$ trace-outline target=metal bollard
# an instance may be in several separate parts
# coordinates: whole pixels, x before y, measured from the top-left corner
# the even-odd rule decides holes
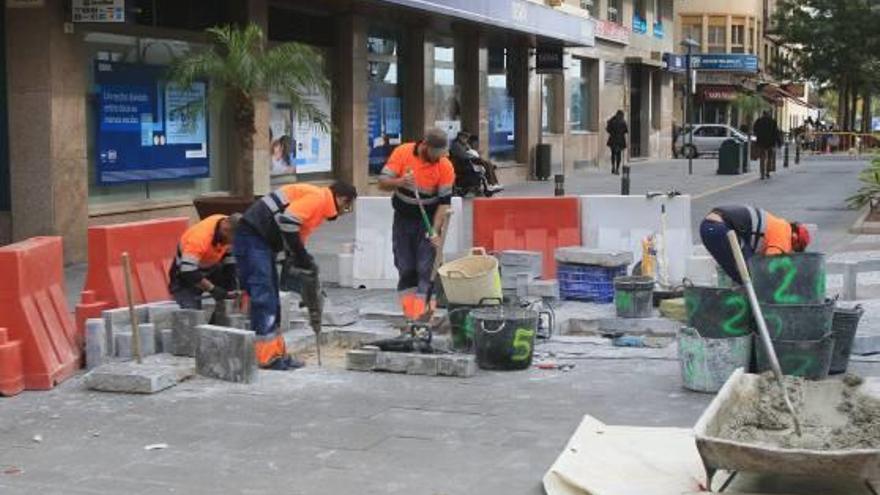
[[[565,196],[564,186],[564,182],[565,178],[563,174],[556,174],[554,177],[555,187],[554,192],[555,196]]]
[[[622,165],[621,188],[621,195],[630,195],[630,165]]]
[[[794,162],[796,165],[800,163],[800,153],[801,149],[800,140],[796,138],[795,145],[795,160]]]
[[[788,169],[789,165],[789,143],[787,140],[784,145],[784,156],[783,167]]]

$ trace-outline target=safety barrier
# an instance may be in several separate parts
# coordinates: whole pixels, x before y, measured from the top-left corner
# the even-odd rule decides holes
[[[15,351],[0,351],[0,380],[10,380],[11,390],[15,390],[15,375],[22,375],[25,389],[48,389],[70,376],[80,367],[82,354],[82,342],[77,339],[74,321],[67,307],[64,290],[63,257],[62,241],[60,237],[36,237],[0,248],[0,271],[4,278],[0,291],[0,327],[6,328],[0,347],[9,347],[9,342],[19,342],[21,359],[20,374],[7,363],[2,352],[14,355]]]
[[[88,318],[99,318],[104,310],[113,308],[108,301],[98,301],[94,291],[88,290],[83,290],[80,295],[81,301],[75,306],[75,319],[78,338],[85,340],[85,323]]]
[[[90,227],[88,231],[88,270],[84,290],[94,292],[93,302],[107,303],[109,307],[120,307],[126,305],[123,271],[121,261],[121,253],[128,252],[131,257],[133,298],[135,303],[147,303],[170,299],[168,288],[168,270],[173,260],[180,237],[188,226],[188,219],[183,217]]]
[[[0,328],[0,395],[10,396],[15,395],[24,390],[24,379],[21,346],[21,341],[10,341],[8,335],[8,330],[5,328]]]
[[[579,202],[577,197],[528,198],[524,197],[510,197],[508,198],[478,198],[473,201],[473,245],[486,247],[489,251],[498,251],[512,249],[538,251],[543,252],[543,278],[555,278],[555,248],[581,244],[581,229],[579,217]]]

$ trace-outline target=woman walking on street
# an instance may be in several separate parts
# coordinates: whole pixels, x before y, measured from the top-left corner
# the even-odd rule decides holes
[[[614,116],[606,122],[606,131],[609,136],[607,141],[607,145],[611,151],[612,174],[620,175],[620,168],[622,160],[622,151],[627,148],[626,137],[628,129],[622,110],[618,110]]]

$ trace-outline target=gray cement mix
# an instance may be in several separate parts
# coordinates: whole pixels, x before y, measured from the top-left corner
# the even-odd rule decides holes
[[[819,408],[809,402],[828,398],[805,393],[805,387],[810,384],[799,377],[785,377],[785,385],[801,423],[802,435],[798,437],[794,432],[790,415],[786,408],[782,394],[771,373],[766,373],[761,376],[757,395],[742,397],[743,405],[719,429],[719,437],[747,443],[759,443],[777,447],[820,450],[880,449],[880,399],[861,392],[857,388],[863,380],[855,375],[844,376],[842,395],[834,408]]]

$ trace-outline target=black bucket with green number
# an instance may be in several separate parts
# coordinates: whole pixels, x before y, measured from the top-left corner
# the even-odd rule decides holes
[[[651,277],[641,276],[624,276],[620,277],[615,277],[613,282],[614,288],[614,299],[617,316],[623,318],[647,318],[652,316],[653,312],[653,299],[654,281]]]
[[[690,285],[686,283],[684,290],[684,295],[688,326],[696,329],[702,337],[711,339],[739,337],[750,334],[751,329],[752,315],[750,307],[745,291],[741,288],[730,288]]]
[[[472,310],[470,314],[473,319],[475,352],[478,366],[483,369],[494,370],[520,370],[529,368],[532,362],[535,339],[538,327],[539,315],[536,311],[511,306],[488,306]]]
[[[761,303],[786,305],[791,304],[823,304],[826,297],[826,267],[824,253],[795,253],[783,255],[766,256],[754,255],[748,262],[753,285],[758,299]]]

